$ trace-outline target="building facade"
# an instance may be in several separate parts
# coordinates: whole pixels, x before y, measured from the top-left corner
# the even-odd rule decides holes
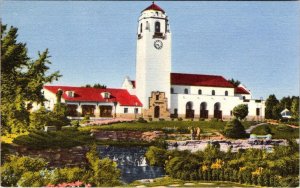
[[[247,119],[252,120],[260,120],[264,119],[265,109],[265,101],[252,99],[251,92],[243,85],[235,86],[223,77],[218,75],[209,75],[178,73],[172,73],[171,68],[171,63],[172,37],[170,28],[169,19],[165,11],[154,3],[142,11],[138,19],[136,57],[136,79],[132,80],[127,76],[122,85],[121,89],[102,89],[75,87],[57,86],[44,86],[44,95],[47,100],[46,105],[51,111],[56,101],[56,94],[59,89],[63,91],[62,102],[66,103],[69,109],[70,116],[83,116],[87,114],[97,117],[120,117],[135,118],[141,116],[145,118],[201,118],[205,119],[209,118],[228,119],[232,118],[232,111],[234,107],[240,104],[247,104],[249,112]]]

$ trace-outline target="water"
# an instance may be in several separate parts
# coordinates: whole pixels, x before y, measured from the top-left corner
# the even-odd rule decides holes
[[[149,166],[144,155],[148,148],[144,147],[126,147],[104,146],[100,146],[98,147],[100,154],[101,158],[108,157],[114,161],[118,163],[118,167],[121,171],[121,177],[122,181],[128,183],[132,182],[136,180],[145,179],[150,179],[164,176],[165,174],[163,167]]]

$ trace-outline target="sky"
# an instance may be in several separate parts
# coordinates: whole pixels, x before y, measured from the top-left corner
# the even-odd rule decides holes
[[[156,4],[165,10],[168,16],[172,35],[172,72],[221,75],[227,79],[233,78],[241,81],[252,93],[254,98],[261,98],[265,99],[271,94],[275,94],[279,99],[285,96],[299,95],[300,30],[300,7],[297,1],[286,2],[274,1],[267,2],[251,1],[246,2],[236,1],[231,2],[227,1],[156,1]],[[19,29],[18,42],[26,42],[30,58],[37,58],[38,51],[43,51],[48,47],[51,57],[50,73],[59,70],[63,77],[51,85],[64,85],[81,86],[88,84],[100,83],[112,88],[120,88],[125,76],[135,79],[135,69],[137,30],[137,22],[141,11],[150,5],[152,1],[2,1],[1,16],[3,24],[13,25]]]

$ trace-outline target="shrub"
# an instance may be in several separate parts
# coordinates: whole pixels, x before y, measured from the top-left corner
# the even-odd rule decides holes
[[[79,125],[79,121],[77,120],[72,120],[71,123],[72,126],[77,128],[81,125]]]
[[[142,123],[147,123],[147,122],[143,117],[139,117],[137,121],[137,122]]]
[[[293,132],[293,128],[285,125],[280,125],[276,126],[276,128],[278,131],[289,132]]]
[[[218,122],[218,119],[216,118],[212,118],[211,117],[210,122]]]
[[[179,121],[183,121],[183,119],[184,118],[180,117],[176,119]]]
[[[205,121],[205,119],[203,118],[199,118],[199,121]]]
[[[165,119],[163,118],[159,118],[159,121],[165,121]]]
[[[149,147],[145,155],[146,159],[148,160],[150,165],[161,166],[163,166],[165,162],[166,158],[167,160],[166,154],[166,150],[153,146]]]
[[[239,104],[241,105],[237,105],[236,108],[235,106],[232,112],[235,117],[240,120],[241,120],[245,119],[248,114],[248,105],[244,104]]]
[[[246,137],[245,129],[244,128],[240,121],[238,119],[234,119],[232,120],[227,122],[226,126],[225,127],[224,132],[225,136],[229,137],[230,138],[242,138]]]
[[[149,117],[149,121],[153,121],[153,118],[151,117]]]

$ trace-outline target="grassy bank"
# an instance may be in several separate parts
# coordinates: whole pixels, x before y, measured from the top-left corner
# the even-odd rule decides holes
[[[88,131],[92,129],[104,130],[117,131],[122,131],[126,130],[131,131],[162,131],[167,133],[171,133],[175,132],[180,133],[189,133],[188,127],[200,127],[203,133],[204,132],[209,132],[222,131],[226,123],[227,122],[213,121],[152,121],[154,122],[143,123],[137,122],[121,123],[111,124],[113,125],[92,126],[80,127],[79,129],[82,131]]]
[[[142,183],[138,181],[136,181],[128,185],[129,187],[140,186],[145,186],[149,187],[162,186],[183,187],[253,187],[255,186],[241,184],[232,182],[214,181],[208,181],[210,182],[202,181],[185,181],[168,177],[164,177],[162,178],[157,178],[152,181],[154,182],[146,183]]]
[[[272,136],[272,138],[277,139],[284,139],[299,138],[299,128],[293,128],[286,125],[277,125],[267,124],[269,125],[264,125],[257,127],[254,129],[253,129],[251,133],[254,134],[263,135],[268,134],[266,131],[266,126],[268,126],[270,128]]]

